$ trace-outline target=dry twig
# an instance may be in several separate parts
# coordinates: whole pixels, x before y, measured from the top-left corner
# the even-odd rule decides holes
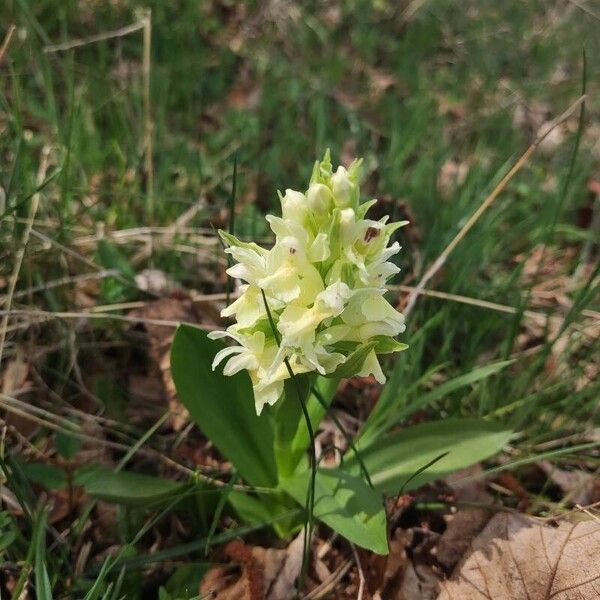
[[[14,34],[16,30],[16,26],[12,23],[5,36],[2,46],[0,46],[0,65],[1,65],[10,45]]]
[[[587,95],[583,95],[557,118],[544,127],[533,142],[472,215],[457,234],[428,269],[419,282],[409,295],[406,306],[403,311],[404,315],[408,316],[412,310],[418,297],[423,291],[427,284],[445,263],[448,257],[456,247],[465,237],[486,210],[490,207],[512,179],[528,161],[535,151],[547,136],[558,126],[568,119],[585,100]]]

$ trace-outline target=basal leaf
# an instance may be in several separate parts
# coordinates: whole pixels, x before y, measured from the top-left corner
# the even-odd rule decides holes
[[[83,467],[76,472],[74,479],[75,485],[81,485],[90,496],[112,502],[127,505],[140,505],[160,503],[173,498],[178,494],[183,494],[188,484],[175,482],[157,477],[131,472],[123,471],[117,472],[97,466]]]
[[[215,355],[224,346],[219,342],[208,339],[206,332],[193,326],[179,325],[171,350],[171,369],[178,396],[198,426],[226,458],[231,461],[243,478],[255,486],[275,486],[277,481],[277,474],[273,446],[273,426],[268,414],[257,416],[250,379],[246,371],[242,371],[233,376],[224,376],[220,369],[213,371],[211,366]]]
[[[314,516],[356,545],[380,554],[388,554],[387,523],[382,495],[371,488],[360,478],[340,469],[319,469],[316,478]],[[282,482],[280,486],[301,505],[305,506],[308,487],[310,483],[310,471],[305,470]]]
[[[398,494],[404,487],[404,491],[417,488],[430,481],[443,477],[452,472],[468,467],[497,453],[508,441],[512,432],[502,425],[479,419],[455,419],[421,424],[398,432],[386,434],[367,446],[359,442],[361,456],[373,483],[377,489],[389,495]],[[344,465],[355,474],[359,473],[358,464],[355,458],[349,454]],[[432,465],[411,479],[416,472],[433,460]],[[445,453],[441,459],[434,460]]]

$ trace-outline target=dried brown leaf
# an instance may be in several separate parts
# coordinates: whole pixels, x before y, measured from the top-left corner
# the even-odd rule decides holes
[[[570,470],[562,469],[547,461],[540,461],[537,466],[544,472],[553,483],[560,487],[564,494],[563,502],[585,506],[593,504],[600,500],[597,478],[592,474],[582,470]]]
[[[432,568],[426,565],[409,563],[404,572],[404,576],[400,587],[392,598],[395,600],[433,600],[438,596],[440,578],[435,573]]]
[[[2,375],[2,393],[9,395],[22,388],[25,384],[29,371],[29,365],[24,359],[22,350],[18,350],[14,358],[7,362],[5,369]]]
[[[174,384],[170,372],[170,348],[173,338],[174,332],[172,328],[156,324],[146,323],[145,328],[147,332],[149,344],[149,353],[154,362],[159,368],[162,375],[162,379],[172,416],[171,421],[174,431],[180,431],[188,421],[189,415],[186,409],[177,399]],[[150,302],[140,309],[132,311],[132,315],[145,319],[193,322],[199,322],[191,299],[184,299],[169,297]]]
[[[471,550],[458,566],[452,579],[442,584],[443,589],[437,600],[501,600],[505,599],[550,600],[597,600],[600,596],[600,524],[594,521],[571,523],[564,522],[555,528],[518,514],[500,513],[493,518],[471,545]]]
[[[229,565],[212,567],[203,578],[200,588],[200,596],[221,600],[286,600],[295,596],[295,582],[300,573],[302,562],[303,538],[301,533],[286,549],[277,549],[247,546],[241,541],[233,541],[225,547],[225,554],[235,562]]]

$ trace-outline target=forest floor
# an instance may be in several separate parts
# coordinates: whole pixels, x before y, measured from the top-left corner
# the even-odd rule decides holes
[[[409,313],[403,341],[411,348],[384,365],[393,386],[385,393],[400,415],[395,428],[441,419],[468,417],[503,422],[514,433],[500,455],[387,501],[390,553],[386,558],[360,550],[321,525],[317,528],[301,597],[397,600],[495,598],[598,598],[599,511],[600,285],[598,250],[600,223],[600,14],[591,0],[503,3],[406,1],[294,2],[183,2],[4,0],[0,7],[0,595],[15,598],[261,599],[294,598],[302,557],[302,542],[278,539],[267,524],[250,532],[233,512],[208,510],[201,499],[162,497],[172,483],[194,482],[199,474],[231,482],[231,467],[194,425],[178,400],[169,371],[169,350],[175,326],[182,321],[213,327],[227,324],[219,315],[227,296],[226,259],[214,231],[229,225],[234,163],[236,159],[235,234],[267,245],[271,241],[264,213],[278,211],[277,189],[304,189],[314,162],[329,147],[336,164],[364,156],[363,198],[379,198],[378,213],[411,223],[399,231],[401,272],[392,283],[390,299]],[[356,433],[381,396],[381,386],[368,378],[341,383],[332,408],[351,433]],[[316,436],[320,448],[344,447],[344,439],[327,419]],[[99,465],[119,478],[89,481],[85,471]],[[423,277],[442,255],[445,259],[425,282]]]

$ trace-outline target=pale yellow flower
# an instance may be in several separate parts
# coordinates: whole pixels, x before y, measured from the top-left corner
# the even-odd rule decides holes
[[[352,354],[363,348],[363,366],[343,375],[372,375],[380,382],[386,381],[376,353],[405,349],[393,338],[404,331],[404,318],[384,297],[386,281],[400,270],[390,259],[401,249],[398,242],[390,243],[394,231],[405,223],[388,224],[386,217],[378,221],[364,218],[375,201],[360,204],[359,179],[360,161],[354,161],[348,170],[341,166],[333,173],[328,153],[323,160],[315,165],[306,194],[288,189],[280,198],[282,217],[268,215],[267,220],[275,236],[275,243],[270,250],[240,241],[228,234],[221,232],[229,253],[237,263],[226,271],[231,276],[246,283],[239,288],[241,296],[221,312],[222,316],[235,318],[236,322],[224,332],[210,333],[211,338],[231,336],[239,345],[221,350],[215,358],[213,369],[226,360],[223,372],[228,375],[247,369],[254,389],[257,412],[261,412],[265,404],[273,405],[282,394],[285,380],[290,377],[288,365],[295,374],[310,372],[335,376]],[[273,332],[265,305],[265,298],[275,327]]]

